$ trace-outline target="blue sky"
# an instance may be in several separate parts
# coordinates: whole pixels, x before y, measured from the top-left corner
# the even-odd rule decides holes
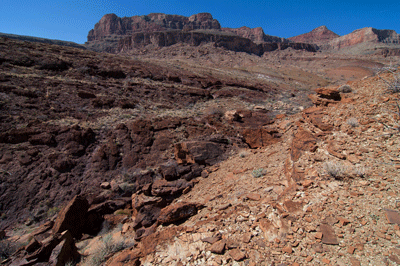
[[[373,27],[379,29],[392,29],[400,33],[400,1],[350,1],[293,0],[255,1],[243,1],[227,0],[219,1],[203,0],[198,2],[194,1],[179,0],[158,1],[150,0],[144,1],[110,0],[89,0],[85,1],[73,0],[0,0],[0,32],[63,40],[84,43],[89,32],[104,14],[113,13],[121,17],[125,16],[144,15],[151,13],[162,13],[188,16],[202,12],[209,12],[219,21],[222,27],[230,27],[235,28],[243,26],[253,27],[262,27],[266,34],[287,38],[308,32],[317,27],[324,25],[341,36],[363,27]]]

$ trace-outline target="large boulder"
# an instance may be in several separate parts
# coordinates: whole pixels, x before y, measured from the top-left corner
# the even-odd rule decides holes
[[[66,231],[64,230],[69,230],[74,238],[80,238],[84,229],[86,222],[87,212],[89,208],[89,204],[86,198],[82,196],[77,195],[61,210],[56,219],[55,223],[53,227],[53,233],[60,233]]]
[[[42,242],[37,244],[41,247],[36,250],[31,254],[26,255],[22,258],[23,257],[16,256],[12,261],[11,265],[33,265],[36,263],[45,263],[42,265],[55,265],[59,266],[64,265],[69,262],[76,262],[80,259],[80,255],[77,250],[74,239],[70,231],[63,231],[65,232],[55,234]]]
[[[338,102],[341,101],[341,96],[338,90],[334,88],[318,88],[313,90],[317,93],[316,94],[312,94],[308,96],[311,100],[316,106],[328,106],[329,104],[333,104]]]
[[[71,234],[67,231],[62,234],[61,241],[57,246],[53,249],[49,259],[49,263],[50,265],[59,266],[63,266],[69,263],[78,261],[80,257],[80,255]]]
[[[254,129],[251,128],[243,130],[242,134],[245,142],[251,147],[249,148],[259,148],[267,146],[275,143],[280,141],[281,134],[277,132],[277,131],[273,129],[263,128],[258,128]]]
[[[172,196],[176,197],[180,195],[185,189],[193,186],[193,184],[183,179],[179,179],[174,181],[167,181],[163,179],[160,179],[155,181],[152,185],[151,192],[152,195],[158,197],[165,197]]]
[[[185,141],[187,142],[182,142],[175,145],[175,158],[179,164],[191,164],[195,163],[204,165],[208,164],[209,165],[215,163],[220,155],[222,155],[223,151],[218,144],[212,142],[204,141]]]
[[[197,214],[198,210],[202,207],[204,207],[200,204],[196,203],[178,202],[180,203],[172,204],[162,209],[160,213],[158,218],[158,222],[161,224],[168,224],[182,221],[192,216]]]

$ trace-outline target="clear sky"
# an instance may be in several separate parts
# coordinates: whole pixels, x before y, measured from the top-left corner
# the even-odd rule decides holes
[[[262,27],[266,34],[287,38],[308,32],[317,27],[324,25],[341,36],[364,27],[373,27],[379,29],[392,29],[400,33],[400,0],[371,1],[367,0],[342,0],[338,1],[332,0],[273,0],[257,1],[231,0],[204,0],[200,1],[190,0],[140,0],[88,0],[84,1],[76,0],[0,0],[0,32],[63,40],[84,43],[88,33],[104,14],[113,13],[121,17],[128,17],[136,15],[146,15],[150,13],[162,13],[188,16],[202,12],[209,12],[220,22],[221,26],[235,28],[243,26],[253,27]]]

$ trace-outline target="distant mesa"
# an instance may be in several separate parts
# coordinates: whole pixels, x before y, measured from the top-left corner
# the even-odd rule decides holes
[[[247,27],[243,27],[236,29],[226,28],[222,28],[219,22],[208,13],[200,13],[187,17],[179,15],[170,15],[159,13],[152,13],[152,14],[141,16],[125,17],[121,18],[113,14],[108,14],[102,17],[92,30],[88,33],[88,41],[85,45],[90,49],[97,51],[104,51],[114,53],[126,53],[136,50],[145,48],[157,48],[170,46],[179,43],[195,46],[206,43],[214,43],[216,47],[223,47],[230,50],[260,55],[268,51],[278,50],[282,50],[290,47],[294,49],[301,49],[309,51],[316,51],[317,46],[311,44],[295,43],[283,38],[267,35],[264,32],[260,27],[252,29]]]

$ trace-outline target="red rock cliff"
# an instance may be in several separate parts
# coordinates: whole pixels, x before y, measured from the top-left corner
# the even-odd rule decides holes
[[[170,30],[183,30],[206,29],[214,29],[218,30],[221,28],[219,22],[215,19],[213,19],[212,15],[208,13],[201,13],[188,17],[177,15],[170,15],[159,13],[153,13],[148,15],[142,16],[125,17],[121,18],[113,14],[104,15],[101,19],[89,33],[88,36],[88,41],[102,40],[104,38],[113,35],[121,35],[119,36],[128,35],[138,32],[150,32]]]

